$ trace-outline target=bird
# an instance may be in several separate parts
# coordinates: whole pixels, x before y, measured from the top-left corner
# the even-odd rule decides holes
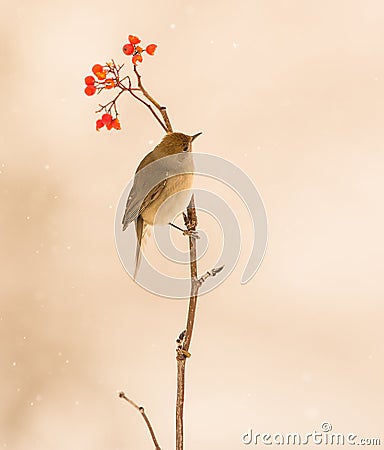
[[[192,156],[192,143],[202,132],[190,136],[179,132],[168,132],[157,146],[142,159],[135,173],[133,184],[128,197],[122,223],[123,232],[131,222],[135,221],[136,235],[137,239],[134,277],[135,281],[140,264],[143,245],[143,238],[149,226],[171,224],[176,215],[187,206],[189,193],[192,186],[194,166]]]

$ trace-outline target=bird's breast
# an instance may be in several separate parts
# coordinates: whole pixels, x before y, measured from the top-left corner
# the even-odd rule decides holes
[[[193,173],[187,173],[169,177],[161,193],[141,214],[145,222],[150,225],[157,224],[167,224],[173,221],[176,216],[186,209],[190,198],[190,192],[193,182]]]

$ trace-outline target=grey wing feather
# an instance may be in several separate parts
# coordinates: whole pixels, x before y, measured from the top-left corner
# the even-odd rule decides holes
[[[138,217],[141,204],[140,200],[136,194],[135,196],[135,186],[133,186],[127,200],[126,207],[122,222],[123,226],[123,232],[128,226],[128,225]]]
[[[138,218],[138,217],[146,207],[150,205],[159,195],[165,186],[170,173],[169,172],[169,162],[167,158],[161,158],[155,161],[148,163],[144,163],[148,157],[152,157],[152,152],[146,156],[140,164],[135,176],[134,182],[128,198],[124,215],[122,222],[124,231],[130,223]]]
[[[140,265],[141,259],[141,249],[142,241],[145,231],[146,226],[145,225],[142,217],[140,216],[139,215],[135,223],[136,227],[137,242],[136,251],[135,267],[134,276],[134,280],[136,280],[137,273]]]
[[[159,183],[142,199],[142,195],[135,189],[135,183],[132,188],[128,198],[125,211],[122,222],[124,231],[132,221],[137,219],[143,211],[146,208],[154,201],[156,200],[164,188],[167,182],[166,179]]]

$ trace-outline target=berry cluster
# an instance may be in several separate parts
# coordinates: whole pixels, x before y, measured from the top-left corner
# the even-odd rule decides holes
[[[107,78],[108,70],[109,66],[103,66],[99,64],[95,64],[92,68],[92,71],[95,76],[90,75],[85,77],[85,81],[86,87],[84,91],[86,95],[91,96],[95,94],[97,90],[101,91],[103,89],[111,89],[116,86],[114,78]]]
[[[153,56],[157,46],[156,44],[151,44],[147,45],[145,49],[138,45],[141,41],[137,36],[129,35],[129,42],[123,46],[123,53],[129,56],[132,55],[132,61],[134,65],[138,65],[136,64],[143,61],[142,53],[145,52],[150,55]]]
[[[99,131],[102,127],[106,126],[107,129],[110,130],[113,128],[117,130],[121,129],[120,123],[118,118],[113,118],[111,114],[107,113],[104,113],[101,118],[96,121],[96,130]]]
[[[103,90],[117,89],[117,93],[113,100],[104,105],[99,105],[100,109],[96,113],[104,113],[96,122],[96,130],[98,131],[104,126],[109,130],[113,129],[120,130],[121,128],[118,116],[117,108],[116,104],[119,97],[124,91],[127,91],[136,98],[140,100],[133,91],[144,91],[139,87],[136,88],[132,87],[130,76],[120,77],[120,71],[124,65],[117,65],[113,60],[104,65],[96,64],[92,67],[92,71],[93,75],[86,76],[84,80],[86,86],[84,91],[87,96],[92,96],[97,93],[98,94]],[[154,55],[157,45],[153,44],[147,45],[145,49],[138,45],[141,41],[137,36],[129,35],[128,39],[128,43],[123,46],[123,51],[126,55],[131,56],[135,74],[139,78],[140,76],[137,71],[137,63],[143,61],[142,53],[146,52],[149,55]],[[124,83],[127,79],[129,84],[127,87]]]

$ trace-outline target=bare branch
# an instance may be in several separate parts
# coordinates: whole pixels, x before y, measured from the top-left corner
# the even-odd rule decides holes
[[[183,411],[184,413],[185,381],[185,372],[186,358],[181,354],[177,356],[177,388],[176,411],[176,450],[183,450],[184,434]]]
[[[138,86],[140,90],[141,90],[143,94],[160,112],[164,120],[166,129],[167,132],[171,132],[173,131],[170,120],[167,113],[166,108],[165,106],[161,106],[146,90],[143,85],[141,81],[141,76],[139,73],[136,65],[134,65],[134,71],[137,77]]]
[[[149,431],[156,450],[161,450],[161,449],[156,438],[153,428],[142,406],[138,406],[135,402],[127,397],[124,392],[119,392],[119,397],[124,399],[125,400],[130,404],[137,410],[139,411],[143,418],[146,424]]]
[[[145,105],[151,112],[164,130],[165,132],[169,132],[167,128],[158,116],[152,106],[136,95],[133,91],[133,90],[137,90],[133,88],[132,89],[130,77],[129,80],[129,86],[130,87],[126,88],[132,96]],[[142,90],[140,89],[139,89],[140,91]]]
[[[183,345],[183,350],[188,352],[191,340],[197,303],[197,298],[198,290],[200,286],[197,277],[197,263],[196,240],[196,236],[192,233],[196,232],[197,222],[198,224],[194,199],[194,195],[192,195],[190,202],[187,208],[187,216],[185,222],[186,228],[189,233],[190,262],[190,267],[191,287],[189,308],[187,320],[186,332]]]
[[[179,336],[180,342],[177,348],[177,388],[176,411],[176,450],[183,450],[184,436],[184,429],[183,418],[185,391],[185,375],[186,359],[191,356],[189,351],[196,311],[198,290],[200,285],[197,276],[196,240],[196,235],[192,232],[196,232],[197,218],[193,194],[187,209],[187,213],[184,217],[185,225],[189,234],[190,263],[191,288],[186,330]]]

